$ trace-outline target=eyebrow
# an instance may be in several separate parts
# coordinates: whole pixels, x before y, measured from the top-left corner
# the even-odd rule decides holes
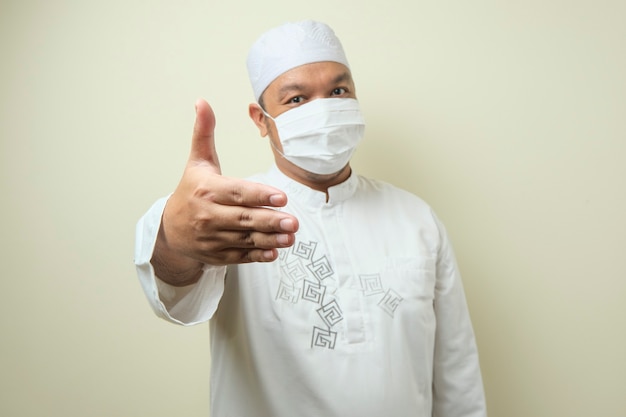
[[[301,91],[305,89],[305,86],[301,84],[297,83],[290,83],[292,84],[287,84],[282,86],[278,91],[280,99],[282,99],[289,93],[295,91]]]
[[[297,92],[302,91],[306,89],[306,85],[299,83],[291,83],[282,86],[278,92],[280,99],[283,99],[288,93],[293,92]],[[348,81],[351,79],[349,72],[346,71],[340,74],[330,81],[333,85]]]
[[[334,84],[338,84],[342,82],[348,81],[352,80],[351,79],[350,73],[346,71],[336,77],[335,78],[333,81]]]

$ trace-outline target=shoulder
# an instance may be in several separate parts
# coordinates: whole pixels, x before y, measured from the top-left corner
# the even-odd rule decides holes
[[[417,208],[428,211],[432,211],[430,205],[420,197],[413,193],[382,180],[369,178],[361,175],[357,176],[358,182],[357,195],[368,199],[377,201],[398,204],[408,205],[413,208]]]
[[[427,243],[431,253],[437,254],[446,232],[432,207],[418,195],[389,183],[381,180],[359,176],[357,191],[353,199],[353,210],[365,213],[368,219],[375,219],[375,223],[380,230],[391,231],[398,231],[403,237],[403,241],[410,242],[413,236],[417,245]],[[367,223],[370,227],[374,224],[372,220]]]

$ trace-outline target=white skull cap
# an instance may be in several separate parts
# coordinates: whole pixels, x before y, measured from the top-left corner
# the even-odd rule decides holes
[[[253,44],[249,52],[247,60],[248,73],[255,97],[257,101],[270,83],[282,74],[293,68],[306,64],[326,61],[337,62],[349,67],[342,45],[332,29],[324,23],[308,20],[294,23],[287,23],[266,32]]]

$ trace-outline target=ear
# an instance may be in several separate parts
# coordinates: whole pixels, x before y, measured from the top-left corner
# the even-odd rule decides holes
[[[251,119],[255,124],[259,130],[261,137],[265,137],[268,133],[268,129],[266,123],[266,117],[263,111],[259,105],[255,103],[251,103],[249,106],[249,115]]]

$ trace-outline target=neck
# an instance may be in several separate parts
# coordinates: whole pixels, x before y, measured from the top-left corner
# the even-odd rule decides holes
[[[291,165],[287,170],[285,164],[277,162],[277,166],[282,173],[288,177],[312,189],[326,194],[326,202],[329,198],[329,188],[342,183],[350,177],[351,173],[351,168],[349,164],[337,173],[321,175],[310,172],[298,167],[283,159],[281,162]]]

